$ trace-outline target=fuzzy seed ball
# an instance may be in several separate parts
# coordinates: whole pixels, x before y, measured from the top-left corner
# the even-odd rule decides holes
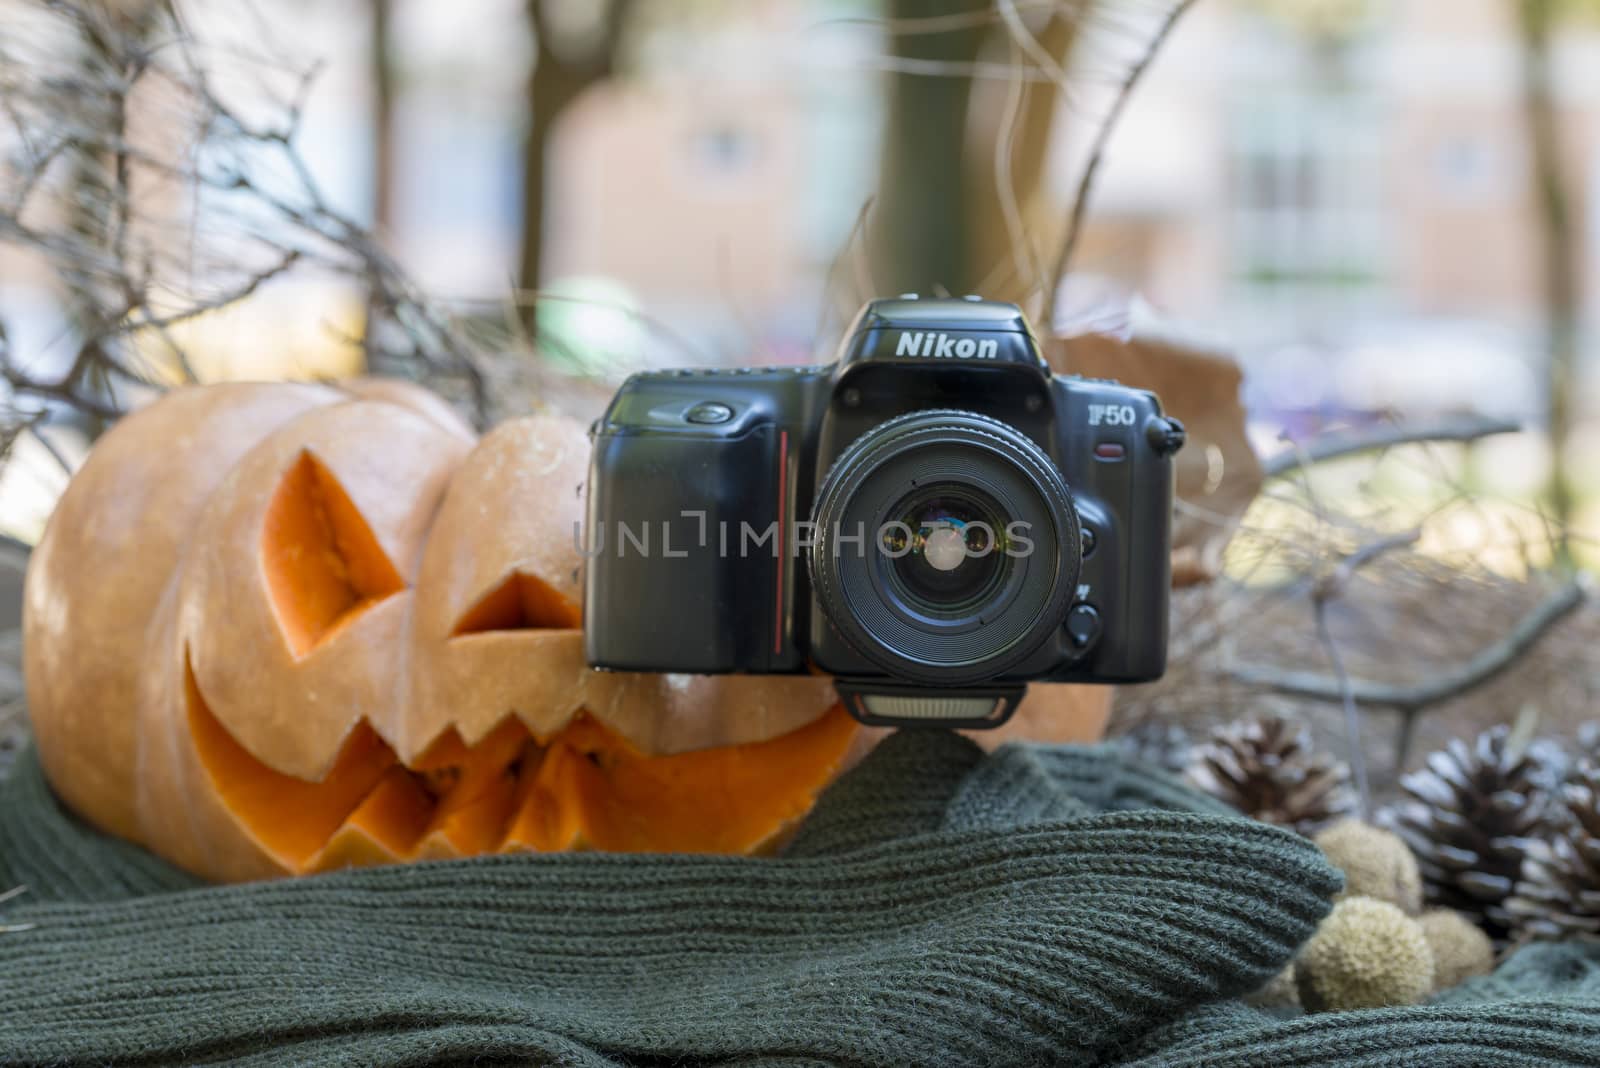
[[[1346,875],[1346,887],[1341,897],[1369,897],[1395,905],[1409,915],[1417,915],[1422,909],[1422,883],[1416,858],[1404,841],[1395,834],[1356,820],[1344,820],[1315,836],[1315,841],[1331,862]]]
[[[1460,913],[1446,909],[1435,909],[1423,914],[1419,922],[1433,953],[1434,965],[1434,991],[1441,991],[1456,986],[1470,978],[1486,974],[1493,969],[1495,954],[1491,940],[1481,929]]]
[[[1296,964],[1297,986],[1302,1004],[1308,1012],[1337,1011],[1415,1004],[1431,993],[1433,981],[1433,954],[1419,922],[1391,903],[1367,897],[1350,897],[1340,900],[1304,948]]]

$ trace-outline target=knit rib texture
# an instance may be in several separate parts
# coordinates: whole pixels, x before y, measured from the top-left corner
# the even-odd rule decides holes
[[[1325,914],[1341,880],[1308,841],[1232,815],[1157,773],[1124,763],[1114,750],[1008,746],[989,756],[953,733],[906,732],[891,736],[828,792],[780,859],[585,854],[505,856],[375,869],[233,887],[205,887],[135,848],[89,831],[58,807],[31,755],[0,788],[0,889],[25,884],[28,893],[0,907],[0,923],[32,927],[0,935],[0,1064],[699,1065],[1008,1065],[1599,1064],[1600,959],[1557,952],[1436,1007],[1277,1022],[1232,1000],[1275,975]]]

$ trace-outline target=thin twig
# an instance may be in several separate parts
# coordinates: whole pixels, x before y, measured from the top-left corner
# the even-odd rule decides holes
[[[576,304],[605,309],[626,315],[664,341],[670,344],[690,359],[697,362],[705,362],[705,354],[690,341],[661,320],[632,306],[614,301],[549,291],[523,289],[514,291],[512,300],[515,307],[524,308],[547,302]]]
[[[1028,28],[1022,19],[1014,0],[996,0],[996,8],[1014,44],[1030,59],[1040,72],[1053,81],[1064,91],[1067,87],[1067,75],[1061,64]],[[1013,61],[1013,65],[1020,69],[1021,65]]]
[[[1355,573],[1390,551],[1413,545],[1421,538],[1420,528],[1374,540],[1348,555],[1331,571],[1313,584],[1311,590],[1315,626],[1319,641],[1328,657],[1340,694],[1350,761],[1355,777],[1363,820],[1372,815],[1372,797],[1364,750],[1360,737],[1360,718],[1349,674],[1328,622],[1328,608],[1331,602],[1344,595]]]
[[[865,26],[880,28],[893,37],[954,32],[992,24],[999,16],[993,9],[950,14],[907,18],[880,18],[853,16],[828,19],[814,24],[810,29],[826,29],[832,27]],[[1025,0],[1015,6],[1032,9],[1058,7],[1061,0]]]
[[[1180,0],[1169,12],[1149,41],[1144,52],[1131,68],[1118,89],[1110,110],[1096,130],[1074,199],[1065,236],[1049,280],[1049,286],[1044,295],[1044,306],[1048,312],[1047,322],[1053,321],[1060,315],[1056,302],[1080,240],[1094,188],[1109,142],[1137,86],[1182,17],[1197,0]]]
[[[1021,76],[1009,83],[993,160],[993,176],[1011,251],[1014,268],[1021,279],[1037,289],[1041,283],[1041,269],[1036,260],[1032,240],[1025,230],[1014,181],[1012,164],[1017,130],[1023,116],[1026,103]],[[1019,41],[1014,36],[1010,46],[1013,63],[1020,73]],[[1022,33],[1038,48],[1037,40],[1022,27]]]
[[[1314,600],[1314,619],[1318,639],[1328,658],[1340,691],[1349,760],[1355,776],[1362,820],[1370,819],[1372,812],[1372,800],[1364,750],[1360,741],[1360,717],[1353,691],[1351,680],[1338,645],[1333,638],[1328,623],[1327,601],[1321,598]]]
[[[1374,562],[1385,554],[1398,549],[1414,546],[1421,539],[1421,528],[1412,529],[1381,537],[1362,546],[1342,559],[1338,565],[1324,577],[1314,582],[1311,591],[1313,599],[1324,603],[1341,596],[1347,589],[1350,581],[1358,571]]]
[[[836,291],[836,282],[847,258],[850,265],[856,290],[834,309],[844,318],[854,313],[860,302],[876,296],[876,284],[873,278],[870,260],[865,251],[865,235],[868,220],[875,202],[875,196],[867,196],[859,209],[843,244],[835,255],[824,276],[823,292],[813,336],[817,345],[821,345],[828,336],[827,326],[832,296]]]
[[[36,426],[29,427],[29,434],[41,447],[45,452],[59,467],[64,474],[70,477],[75,473],[75,466],[53,441]]]
[[[0,924],[0,935],[20,933],[34,929],[35,925],[30,923],[21,923],[19,924]],[[28,889],[27,885],[20,885],[0,893],[0,905],[27,893]]]
[[[1009,80],[1018,77],[1027,82],[1049,82],[1054,80],[1047,73],[1029,68],[1023,69],[1019,75],[1014,64],[985,61],[941,60],[889,55],[875,55],[850,60],[850,70],[871,70],[907,76],[956,79]]]

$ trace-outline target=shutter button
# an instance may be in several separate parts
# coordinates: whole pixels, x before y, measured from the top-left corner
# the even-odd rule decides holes
[[[693,406],[685,415],[686,422],[697,424],[720,424],[728,421],[733,417],[734,411],[727,405],[714,402],[705,402]]]

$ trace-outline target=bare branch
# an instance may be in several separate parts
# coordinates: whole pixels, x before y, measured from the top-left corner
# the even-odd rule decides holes
[[[1435,442],[1469,443],[1485,437],[1520,431],[1521,425],[1515,421],[1476,416],[1454,416],[1436,420],[1405,425],[1389,424],[1328,433],[1303,444],[1297,444],[1262,461],[1264,478],[1276,478],[1315,464],[1362,453],[1382,450],[1402,445]]]
[[[469,401],[480,424],[488,420],[491,395],[484,368],[491,360],[459,322],[423,294],[363,223],[338,209],[318,184],[296,142],[317,69],[226,49],[229,92],[239,92],[238,65],[261,72],[260,97],[244,113],[213,82],[210,61],[172,4],[155,4],[137,21],[88,0],[57,0],[0,42],[0,119],[15,150],[1,162],[11,194],[0,208],[0,241],[29,250],[51,266],[71,308],[75,351],[64,372],[39,352],[0,351],[0,375],[20,401],[58,412],[62,404],[99,420],[119,414],[127,383],[156,389],[194,377],[189,354],[173,327],[248,300],[274,283],[305,269],[350,282],[372,296],[372,313],[361,343],[371,369],[417,378]],[[136,178],[189,195],[188,217],[157,216],[175,199],[131,194]],[[160,124],[129,124],[128,108],[141,98],[162,109]],[[154,142],[134,130],[157,125],[164,134]],[[261,173],[288,174],[288,182],[257,180]],[[55,41],[76,40],[76,53],[66,55]]]
[[[1579,607],[1586,598],[1585,588],[1577,582],[1569,582],[1552,591],[1514,625],[1504,636],[1465,662],[1422,683],[1401,685],[1351,678],[1348,690],[1354,702],[1415,712],[1463,694],[1495,678],[1531,648],[1555,624]],[[1334,702],[1343,700],[1345,690],[1335,678],[1308,672],[1286,671],[1264,666],[1239,665],[1229,673],[1235,681],[1289,695]]]

